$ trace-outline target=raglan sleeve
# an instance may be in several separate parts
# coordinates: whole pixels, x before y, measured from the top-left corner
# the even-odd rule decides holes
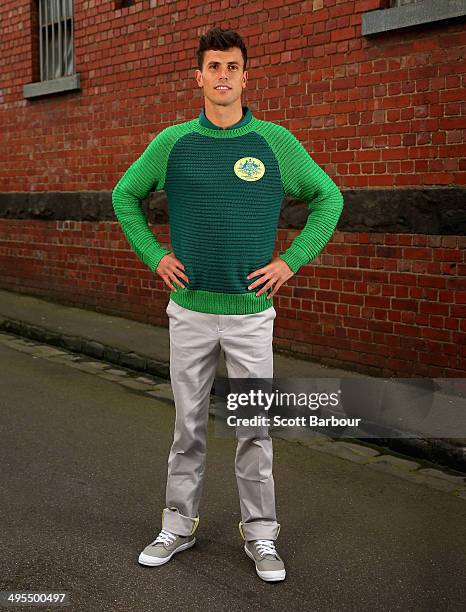
[[[288,248],[279,257],[285,261],[295,274],[300,267],[310,262],[322,251],[334,232],[343,208],[343,195],[335,183],[311,157],[300,141],[289,131],[284,126],[281,132],[280,165],[283,185],[285,193],[304,201],[308,205],[310,212],[305,225],[301,232],[296,236]]]
[[[165,128],[152,140],[142,154],[125,172],[112,191],[112,203],[115,214],[130,245],[140,260],[148,266],[154,273],[161,259],[170,252],[159,243],[156,237],[149,227],[142,206],[142,201],[148,196],[151,191],[162,189],[165,180],[169,134],[169,128]]]

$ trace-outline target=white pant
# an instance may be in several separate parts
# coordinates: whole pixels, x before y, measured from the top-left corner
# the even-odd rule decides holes
[[[176,410],[174,438],[168,459],[168,471],[166,491],[166,506],[162,514],[162,527],[183,536],[193,534],[199,522],[198,510],[201,497],[206,459],[206,440],[210,394],[215,376],[221,349],[223,349],[229,378],[273,378],[273,324],[277,313],[273,306],[261,312],[243,315],[221,315],[204,313],[186,309],[170,299],[166,311],[169,318],[170,346],[170,375]],[[241,514],[240,531],[245,540],[264,539],[276,539],[281,528],[276,519],[274,485],[272,470],[273,453],[271,436],[238,438],[235,462],[235,471],[239,494]]]

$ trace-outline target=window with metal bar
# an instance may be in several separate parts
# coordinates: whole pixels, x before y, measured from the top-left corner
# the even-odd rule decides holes
[[[74,71],[74,42],[73,19],[73,0],[39,0],[39,34],[40,56],[40,80],[44,81],[72,75]]]
[[[32,99],[47,95],[80,90],[80,76],[76,71],[74,56],[74,33],[73,0],[32,0],[31,5],[33,12],[31,16],[31,36],[33,43],[34,54],[31,67],[33,81],[23,85],[23,93],[25,98]]]

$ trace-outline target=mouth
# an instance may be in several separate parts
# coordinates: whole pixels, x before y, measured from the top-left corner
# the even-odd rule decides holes
[[[230,87],[226,86],[219,86],[215,87],[216,90],[223,91],[227,91],[231,89]]]

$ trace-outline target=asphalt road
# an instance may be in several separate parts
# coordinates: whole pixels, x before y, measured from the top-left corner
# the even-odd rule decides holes
[[[233,466],[235,440],[215,437],[211,426],[206,477],[196,546],[159,568],[144,568],[136,562],[140,551],[158,534],[164,500],[167,457],[172,440],[174,408],[137,392],[63,364],[19,352],[0,344],[2,388],[0,400],[1,515],[0,590],[68,590],[72,603],[68,609],[109,611],[228,610],[355,610],[402,611],[464,610],[466,605],[465,582],[466,502],[381,472],[280,439],[274,439],[274,469],[278,517],[282,529],[276,546],[287,565],[287,578],[283,583],[265,584],[256,575],[252,561],[244,554],[238,529],[239,505]]]

